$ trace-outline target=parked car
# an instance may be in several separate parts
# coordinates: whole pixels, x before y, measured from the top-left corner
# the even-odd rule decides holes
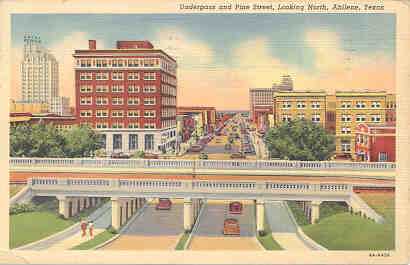
[[[241,202],[235,201],[236,202],[231,202],[229,205],[229,213],[234,214],[241,214],[243,209],[243,206]]]
[[[238,159],[245,158],[245,156],[241,153],[237,152],[239,153],[232,153],[230,157],[233,159]]]
[[[156,210],[170,210],[172,205],[171,199],[170,201],[168,198],[160,198],[157,205],[156,206]]]
[[[145,153],[144,155],[144,159],[158,159],[159,158],[157,154]]]
[[[130,158],[130,155],[122,153],[123,152],[119,152],[117,153],[113,153],[111,154],[111,158],[116,159],[126,159]]]
[[[239,224],[237,220],[238,219],[231,218],[227,218],[229,219],[225,219],[224,223],[224,227],[223,234],[226,235],[240,235],[240,231]]]
[[[190,149],[189,148],[189,152],[200,152],[202,149],[203,148],[202,145],[192,145]]]

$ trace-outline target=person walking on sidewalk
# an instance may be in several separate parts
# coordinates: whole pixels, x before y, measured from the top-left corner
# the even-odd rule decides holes
[[[87,224],[85,218],[83,218],[81,224],[82,236],[83,238],[86,234]]]
[[[89,224],[89,233],[90,237],[93,237],[93,221],[90,221]]]

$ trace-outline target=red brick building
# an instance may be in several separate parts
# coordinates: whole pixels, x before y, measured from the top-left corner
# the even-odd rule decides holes
[[[89,40],[89,49],[83,50],[76,50],[73,56],[75,60],[76,117],[80,124],[89,124],[103,135],[108,153],[117,152],[132,153],[138,151],[154,153],[162,153],[174,148],[176,141],[176,112],[177,82],[176,73],[177,61],[160,49],[155,49],[149,41],[117,41],[116,49],[97,49],[96,40]]]
[[[396,158],[395,153],[395,135],[396,131],[395,127],[387,126],[371,127],[365,124],[361,124],[356,128],[355,135],[355,153],[357,158],[357,162],[365,161],[372,162],[395,162]]]
[[[18,124],[18,123],[27,122],[30,124],[35,124],[41,121],[43,121],[45,125],[51,124],[55,125],[58,130],[67,130],[72,128],[72,126],[77,124],[76,122],[76,118],[73,116],[60,116],[56,114],[43,114],[21,113],[10,113],[9,117],[9,121],[11,126]]]

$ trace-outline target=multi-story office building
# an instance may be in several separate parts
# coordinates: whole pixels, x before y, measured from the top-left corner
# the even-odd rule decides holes
[[[396,158],[395,150],[396,140],[395,134],[397,129],[393,126],[383,126],[371,127],[364,124],[360,124],[355,130],[355,153],[357,162],[395,162]]]
[[[177,80],[176,75],[177,65],[176,60],[160,49],[155,49],[149,41],[117,41],[116,49],[97,49],[96,40],[89,40],[89,49],[83,50],[75,50],[73,56],[75,60],[76,115],[80,124],[88,124],[101,133],[108,153],[117,152],[131,153],[137,151],[142,151],[152,153],[163,153],[175,147],[176,139],[176,122]]]
[[[46,103],[51,104],[52,98],[59,96],[59,92],[58,63],[53,55],[47,52],[41,45],[41,37],[30,34],[26,34],[24,37],[24,51],[23,58],[20,65],[21,81],[21,93],[20,97],[21,101],[31,103]]]
[[[386,101],[386,125],[390,126],[394,126],[396,123],[396,95],[394,94],[387,94]]]
[[[208,134],[213,133],[216,125],[216,111],[215,107],[192,107],[182,106],[177,108],[177,113],[180,114],[194,114],[196,122],[197,120],[196,128],[198,135],[204,136]]]
[[[274,103],[273,108],[275,111],[274,118],[275,124],[278,124],[292,120],[298,119],[305,120],[310,120],[313,122],[320,124],[325,128],[326,118],[326,93],[323,91],[291,91],[287,92],[275,92],[273,96],[274,98]]]
[[[371,127],[377,127],[385,125],[386,121],[386,105],[387,93],[383,91],[360,91],[354,92],[336,91],[335,100],[336,98],[336,134],[337,138],[336,149],[336,155],[343,155],[355,159],[355,151],[354,153],[355,140],[354,133],[358,125],[365,124]]]
[[[67,97],[54,97],[51,99],[50,106],[51,113],[53,113],[57,114],[61,116],[71,115],[70,106],[70,99]]]

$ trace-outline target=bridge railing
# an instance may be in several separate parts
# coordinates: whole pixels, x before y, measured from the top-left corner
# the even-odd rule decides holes
[[[61,167],[84,168],[142,168],[165,169],[192,169],[237,170],[281,170],[285,169],[290,170],[325,170],[329,171],[336,170],[349,170],[358,171],[362,170],[371,171],[394,171],[397,164],[390,162],[348,162],[326,161],[301,161],[265,160],[248,161],[244,160],[184,160],[140,159],[108,159],[56,158],[9,158],[9,165],[12,167]]]
[[[74,189],[80,191],[95,190],[96,188],[100,191],[146,192],[186,192],[215,193],[221,192],[228,193],[259,193],[263,194],[276,193],[289,193],[344,194],[352,193],[352,184],[336,183],[293,182],[267,181],[234,181],[180,180],[174,179],[170,180],[158,179],[100,179],[78,178],[68,178],[64,179],[58,178],[31,178],[28,183],[32,189],[37,190],[48,189],[65,191]]]

